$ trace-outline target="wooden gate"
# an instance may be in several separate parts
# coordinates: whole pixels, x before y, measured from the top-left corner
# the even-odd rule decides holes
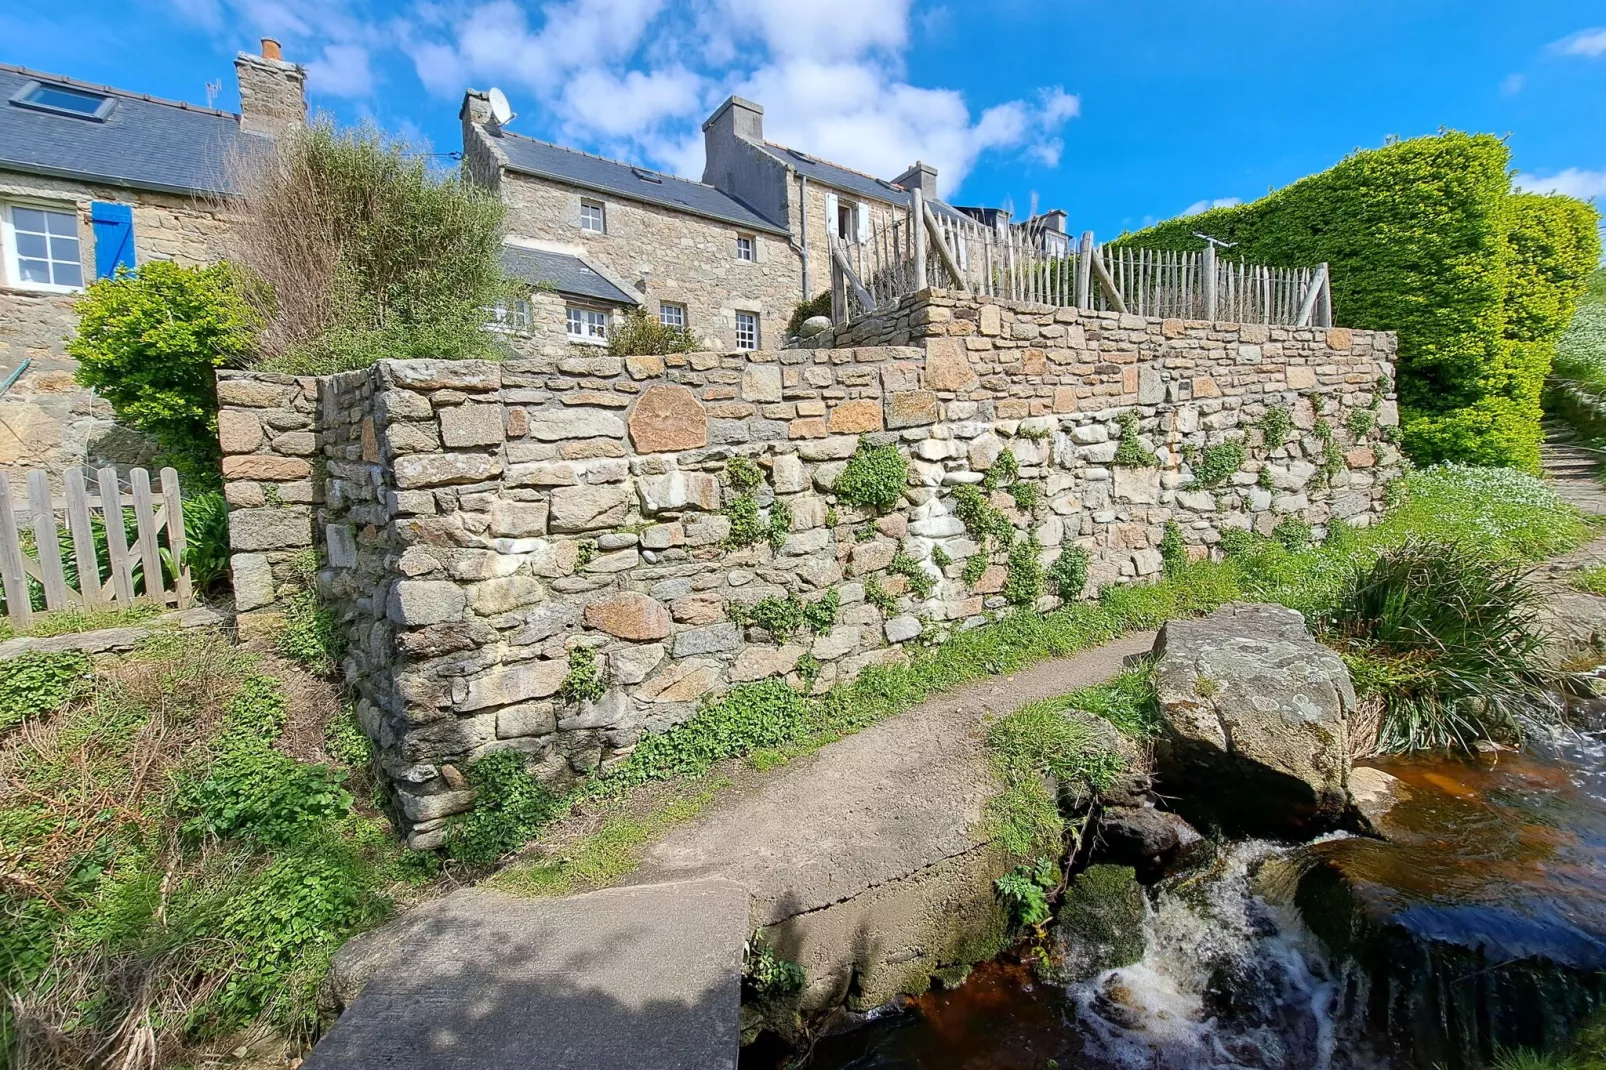
[[[171,466],[160,470],[160,491],[153,490],[149,471],[132,468],[126,490],[112,467],[98,470],[93,494],[86,486],[84,469],[72,468],[64,476],[65,498],[53,498],[45,472],[28,472],[24,527],[19,526],[19,510],[8,476],[0,472],[0,575],[8,617],[19,630],[31,623],[35,591],[41,589],[45,610],[102,610],[147,601],[183,609],[193,604],[190,571],[185,559],[183,510],[177,473]],[[58,527],[58,514],[65,517],[65,531]]]

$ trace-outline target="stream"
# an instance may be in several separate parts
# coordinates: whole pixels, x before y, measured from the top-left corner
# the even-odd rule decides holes
[[[1209,860],[1148,888],[1142,961],[1066,986],[1043,983],[1017,954],[979,967],[965,983],[877,1013],[860,1029],[820,1038],[803,1065],[815,1070],[1377,1070],[1433,1067],[1473,1070],[1487,1065],[1498,1046],[1558,1047],[1581,1018],[1606,1000],[1606,734],[1566,730],[1532,740],[1525,751],[1481,755],[1476,758],[1369,761],[1404,782],[1410,796],[1388,813],[1387,840],[1339,833],[1303,845],[1247,840],[1226,843]],[[787,1065],[745,1054],[742,1067]]]

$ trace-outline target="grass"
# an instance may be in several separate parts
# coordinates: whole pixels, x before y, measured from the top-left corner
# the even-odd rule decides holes
[[[19,630],[8,620],[0,620],[0,641],[21,637],[46,638],[105,629],[128,627],[145,622],[161,614],[164,608],[151,603],[141,602],[131,606],[102,610],[67,609],[45,614],[36,614],[28,628]]]
[[[1573,575],[1571,582],[1572,586],[1579,590],[1595,595],[1606,596],[1606,565],[1582,570]]]
[[[1498,1052],[1492,1065],[1493,1070],[1606,1070],[1606,1011],[1597,1011],[1574,1034],[1569,1051],[1562,1053],[1542,1053],[1525,1049],[1513,1049]]]
[[[0,985],[13,997],[0,1011],[0,1047],[10,1065],[171,1065],[193,1060],[248,1026],[268,1025],[295,1043],[307,1041],[317,1028],[316,989],[333,951],[351,934],[384,920],[394,899],[428,876],[433,859],[408,856],[383,818],[359,799],[374,787],[363,771],[329,759],[319,721],[345,715],[334,689],[238,650],[219,635],[198,630],[156,633],[130,655],[77,664],[72,688],[64,688],[54,665],[39,664],[9,681],[25,714],[0,734]]]

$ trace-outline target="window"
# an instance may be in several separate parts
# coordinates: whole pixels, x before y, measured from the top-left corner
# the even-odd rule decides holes
[[[527,331],[530,325],[530,306],[526,300],[516,299],[510,302],[506,300],[499,300],[492,309],[492,322],[495,326],[514,331]]]
[[[606,232],[605,227],[605,210],[602,202],[582,198],[580,208],[580,225],[582,230],[601,234]]]
[[[24,287],[59,289],[77,289],[83,287],[83,278],[77,212],[19,205],[7,207],[0,219],[4,224],[4,241],[8,280]]]
[[[837,209],[837,237],[846,240],[852,240],[856,235],[857,231],[854,219],[854,209],[852,204],[839,201]]]
[[[605,341],[607,336],[607,313],[583,308],[568,307],[566,311],[567,329],[568,336],[572,339],[593,342]]]
[[[27,83],[10,98],[12,103],[24,107],[53,112],[96,121],[103,121],[115,105],[115,99],[109,95],[53,83],[46,83],[35,80]]]
[[[684,305],[669,303],[660,303],[660,323],[665,326],[684,329],[686,322],[686,310]]]
[[[745,350],[755,350],[759,348],[759,321],[756,313],[738,311],[735,315],[737,348]]]
[[[736,240],[736,256],[738,260],[751,261],[756,261],[755,240],[752,236],[738,236]]]

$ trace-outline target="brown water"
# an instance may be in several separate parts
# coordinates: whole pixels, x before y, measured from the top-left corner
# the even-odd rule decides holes
[[[1531,753],[1488,756],[1475,761],[1419,760],[1378,763],[1409,786],[1412,797],[1392,814],[1394,843],[1341,835],[1303,846],[1247,841],[1228,846],[1210,871],[1167,882],[1152,891],[1144,961],[1068,988],[1039,984],[1019,962],[988,963],[957,990],[931,993],[850,1033],[820,1040],[804,1065],[819,1070],[1366,1070],[1421,1065],[1478,1066],[1493,1043],[1558,1044],[1571,1023],[1606,993],[1576,983],[1581,974],[1606,967],[1606,747],[1598,735],[1541,741]],[[1351,935],[1368,934],[1353,960],[1336,960],[1290,905],[1268,890],[1273,872],[1340,874],[1354,898],[1313,919],[1324,932],[1353,903]],[[743,1068],[783,1065],[747,1057]]]

